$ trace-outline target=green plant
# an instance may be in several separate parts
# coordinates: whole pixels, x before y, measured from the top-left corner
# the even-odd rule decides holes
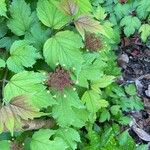
[[[94,129],[97,122],[106,124],[110,121],[120,124],[128,124],[130,120],[128,117],[124,116],[123,111],[142,109],[142,105],[138,97],[134,93],[130,93],[127,86],[125,94],[124,90],[114,83],[117,76],[120,75],[120,69],[117,67],[115,54],[112,50],[120,42],[119,29],[106,19],[106,14],[104,9],[96,4],[96,11],[89,0],[14,0],[11,1],[7,0],[0,0],[0,7],[0,85],[1,89],[0,130],[0,147],[7,150],[11,148],[24,147],[25,150],[39,150],[43,149],[50,150],[61,150],[82,148],[94,150],[93,145],[97,149],[110,149],[111,144],[105,143],[105,138],[109,137],[111,142],[115,141],[115,148],[122,149],[119,139],[115,139],[115,135],[113,132],[104,130],[113,130],[110,126],[104,129],[104,125],[97,125],[101,132]],[[128,35],[133,34],[134,30],[139,28],[140,25],[138,18],[134,18],[132,31],[128,31],[124,33]],[[144,24],[140,29],[143,41],[149,36],[145,32]],[[107,8],[112,1],[105,2],[100,0],[99,3],[104,3],[107,13],[111,13]],[[119,15],[118,11],[126,6],[119,6],[122,4],[116,3],[119,10],[115,9],[115,13]],[[129,28],[125,18],[120,23],[126,28]],[[148,16],[141,13],[137,6],[140,17],[144,19]],[[132,138],[125,132],[127,137],[125,143]],[[127,93],[133,101],[131,106],[130,104],[131,100],[127,98]],[[122,18],[123,12],[122,15],[117,17],[119,22]],[[135,143],[131,141],[131,147],[135,147]],[[111,20],[114,14],[113,12],[109,19]],[[93,142],[93,135],[97,140]],[[90,140],[90,147],[88,144],[87,139]],[[99,134],[105,137],[104,139],[99,136]],[[5,131],[10,131],[11,135],[8,133]],[[106,131],[103,134],[102,130]],[[125,102],[121,99],[125,99]]]

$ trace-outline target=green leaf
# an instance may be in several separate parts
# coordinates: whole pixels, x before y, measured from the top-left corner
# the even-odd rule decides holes
[[[132,119],[130,117],[126,116],[122,117],[121,117],[118,122],[121,124],[125,125],[129,125],[131,123]]]
[[[146,15],[149,15],[150,11],[150,1],[145,0],[141,0],[138,2],[138,6],[136,10],[137,14],[140,19],[144,19],[148,16]]]
[[[73,91],[73,89],[66,89],[63,93],[63,94],[59,92],[56,93],[56,99],[58,103],[58,105],[54,105],[52,109],[52,113],[54,118],[55,118],[58,123],[58,125],[63,126],[61,127],[71,126],[71,125],[76,127],[80,127],[84,126],[87,119],[87,113],[84,106],[80,100],[78,96],[77,92]]]
[[[100,95],[96,92],[92,90],[88,91],[87,91],[83,94],[82,99],[82,100],[86,105],[86,107],[89,112],[94,114],[95,113],[101,108],[103,107],[107,107],[108,106],[108,102],[105,100],[101,100],[101,99]]]
[[[103,74],[103,68],[104,68],[106,64],[102,61],[97,62],[96,60],[93,64],[92,64],[91,60],[87,58],[89,60],[84,60],[88,63],[83,64],[81,68],[81,70],[79,74],[77,79],[79,83],[76,85],[88,88],[89,84],[88,81],[95,81],[99,79]],[[93,56],[92,60],[94,58]]]
[[[45,42],[49,37],[51,33],[49,29],[46,29],[38,22],[34,24],[31,28],[31,29],[30,33],[26,34],[25,39],[29,41],[33,44],[33,46],[39,50],[40,50],[42,49]]]
[[[43,24],[47,26],[55,29],[59,29],[69,22],[70,18],[69,17],[64,15],[61,11],[60,12],[54,4],[53,5],[54,1],[52,0],[39,0],[37,4],[37,13],[38,17]]]
[[[3,150],[10,150],[11,146],[9,142],[10,141],[5,140],[1,140],[3,141],[0,141],[0,148]]]
[[[148,24],[144,24],[140,27],[139,32],[140,34],[141,32],[141,38],[143,42],[146,42],[147,39],[150,35],[150,25]]]
[[[3,131],[3,130],[8,129],[11,133],[12,137],[13,135],[14,129],[21,129],[21,121],[24,120],[32,119],[36,117],[40,117],[45,114],[41,112],[38,111],[40,110],[30,105],[27,101],[27,97],[23,96],[18,96],[13,98],[12,98],[10,103],[4,106],[0,109],[0,115],[1,113],[0,120],[0,133],[4,132]]]
[[[101,114],[100,117],[99,121],[101,122],[105,122],[105,121],[110,119],[110,114],[108,110],[104,109]]]
[[[82,56],[80,50],[81,47],[83,47],[83,45],[81,37],[77,34],[71,31],[63,31],[59,32],[55,35],[49,39],[48,39],[44,45],[44,50],[43,55],[44,53],[45,60],[48,64],[50,67],[54,68],[59,64],[61,64],[63,67],[64,65],[68,68],[75,67],[76,69],[80,67],[83,61]]]
[[[6,12],[7,10],[5,0],[1,0],[0,3],[0,16],[4,16],[7,17]]]
[[[105,13],[105,9],[103,7],[99,6],[95,9],[97,10],[94,12],[94,17],[99,20],[104,20],[106,18],[107,14]]]
[[[9,51],[11,46],[15,41],[19,39],[17,36],[11,36],[13,37],[10,36],[8,37],[4,37],[0,39],[0,48],[6,48],[7,51]]]
[[[135,30],[137,29],[138,30],[141,24],[141,21],[136,17],[129,16],[125,16],[121,21],[120,24],[123,28],[124,26],[124,32],[127,37],[128,37],[133,34],[134,34]]]
[[[0,38],[4,37],[6,34],[8,30],[5,20],[0,20]]]
[[[120,106],[118,105],[113,105],[110,110],[112,111],[110,112],[114,115],[115,115],[119,114],[117,113],[120,112]]]
[[[4,68],[5,66],[5,61],[2,59],[0,59],[0,68]]]
[[[52,95],[48,92],[46,91],[46,87],[42,84],[45,79],[45,77],[40,73],[30,72],[24,71],[22,72],[17,74],[13,76],[5,87],[4,92],[4,97],[5,101],[10,101],[11,99],[12,98],[19,95],[26,95],[30,97],[30,102],[35,106],[39,108],[46,108],[47,106],[51,106],[56,103],[52,97]]]
[[[75,0],[75,3],[76,1],[79,7],[79,11],[82,13],[92,12],[92,6],[89,0]]]
[[[129,5],[125,4],[123,5],[119,3],[115,5],[114,8],[113,8],[115,13],[114,13],[117,17],[119,20],[123,17],[128,15],[129,13]]]
[[[101,88],[105,88],[114,82],[115,77],[113,76],[105,75],[103,76],[98,80],[93,82],[92,83],[92,88],[97,87]]]
[[[10,13],[11,17],[8,22],[8,24],[7,24],[10,30],[15,34],[19,36],[25,35],[26,32],[29,31],[31,25],[33,21],[33,17],[31,13],[31,10],[28,4],[23,0],[13,0],[13,1],[10,8]]]
[[[15,41],[11,47],[10,50],[10,55],[12,55],[8,58],[7,63],[8,68],[12,71],[16,73],[21,71],[25,70],[25,66],[26,68],[28,67],[32,67],[34,63],[35,65],[36,60],[40,58],[41,57],[39,53],[37,51],[33,46],[29,45],[28,41],[22,40],[18,40],[20,41]]]
[[[81,142],[80,139],[80,135],[79,134],[75,129],[71,128],[59,128],[56,132],[56,136],[61,137],[66,142],[66,146],[67,144],[69,148],[73,150],[77,149],[77,142]]]
[[[33,134],[32,139],[30,145],[31,150],[44,150],[42,149],[47,150],[66,150],[68,147],[64,141],[59,137],[55,137],[54,139],[50,139],[55,133],[55,131],[53,130],[46,129],[42,129],[38,131]]]
[[[137,94],[136,86],[134,84],[130,84],[130,85],[125,86],[125,92],[130,95],[133,96]]]

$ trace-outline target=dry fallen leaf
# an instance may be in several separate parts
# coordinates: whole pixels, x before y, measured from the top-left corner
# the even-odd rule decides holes
[[[0,133],[8,129],[13,135],[14,128],[18,128],[21,127],[21,120],[23,120],[34,119],[32,118],[43,116],[41,115],[45,114],[38,111],[40,110],[32,106],[27,102],[27,98],[24,96],[18,96],[13,98],[12,98],[11,102],[8,104],[4,106],[0,109]]]

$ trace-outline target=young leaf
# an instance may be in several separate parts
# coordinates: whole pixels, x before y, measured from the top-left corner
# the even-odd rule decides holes
[[[95,113],[101,108],[103,107],[107,107],[108,106],[108,102],[103,100],[102,101],[104,102],[101,103],[101,99],[100,95],[96,92],[92,90],[88,91],[86,91],[82,97],[82,101],[86,104],[87,109],[89,112],[94,114]]]
[[[45,42],[49,37],[51,33],[49,29],[46,29],[38,22],[34,24],[31,28],[31,29],[30,33],[26,34],[25,39],[29,41],[33,44],[33,46],[39,50],[41,50],[43,47],[43,45]]]
[[[28,4],[23,0],[13,0],[12,4],[11,5],[10,10],[11,18],[9,20],[7,26],[8,24],[9,29],[11,29],[11,31],[15,34],[19,36],[24,35],[25,35],[26,32],[30,30],[29,29],[32,23],[33,19],[33,17],[31,13],[31,10]]]
[[[130,95],[133,96],[137,94],[137,92],[136,88],[134,84],[129,84],[131,85],[125,86],[125,92]]]
[[[58,104],[53,106],[52,111],[53,117],[57,120],[58,124],[62,127],[71,126],[71,125],[77,127],[82,127],[85,123],[87,119],[87,114],[84,106],[81,102],[79,98],[77,93],[71,89],[66,89],[63,93],[63,94],[59,92],[57,94],[56,92],[56,97]]]
[[[56,103],[52,97],[52,96],[48,91],[47,93],[46,87],[42,84],[45,79],[45,78],[41,73],[29,72],[26,71],[19,73],[13,76],[5,87],[4,90],[4,98],[6,101],[10,101],[11,99],[12,98],[19,95],[28,95],[30,99],[29,100],[31,101],[28,101],[34,105],[32,106],[35,106],[39,108],[46,108],[47,106],[51,106]]]
[[[43,24],[47,26],[55,29],[59,29],[63,26],[69,22],[70,18],[67,16],[66,16],[59,10],[57,8],[53,3],[53,0],[39,0],[37,4],[37,13],[38,17]]]
[[[0,148],[3,150],[10,150],[11,145],[10,145],[9,141],[5,140],[1,140],[3,141],[0,141]]]
[[[30,145],[31,150],[51,150],[49,149],[54,150],[65,150],[69,147],[67,145],[62,138],[58,137],[56,137],[53,139],[51,139],[52,137],[55,133],[55,131],[53,130],[46,129],[42,129],[38,131],[33,134],[32,139]]]
[[[13,135],[14,128],[19,126],[21,125],[21,121],[22,119],[25,120],[32,119],[36,117],[39,117],[43,115],[43,113],[40,113],[38,109],[28,104],[27,99],[25,96],[18,96],[11,99],[10,103],[4,106],[0,109],[0,132],[1,134],[3,130],[7,128],[11,133]]]
[[[81,65],[83,61],[81,53],[79,49],[84,46],[83,45],[82,40],[80,36],[71,31],[63,31],[59,32],[55,35],[49,39],[48,39],[44,45],[44,49],[43,53],[46,61],[49,65],[50,67],[55,68],[57,63],[61,64],[62,66],[64,65],[68,68],[72,67],[79,68]]]
[[[144,24],[140,27],[139,32],[140,34],[141,32],[141,38],[143,42],[146,42],[147,39],[150,35],[150,25],[148,24]]]
[[[6,13],[7,10],[5,0],[1,0],[0,3],[0,16],[5,16],[6,17],[7,16]]]
[[[105,67],[105,63],[101,61],[100,64],[95,61],[93,64],[89,62],[92,60],[87,60],[89,61],[85,61],[89,63],[83,65],[80,72],[78,78],[78,82],[79,80],[78,86],[80,86],[88,88],[89,84],[88,81],[95,81],[99,79],[103,74],[103,68]]]
[[[101,122],[105,122],[105,121],[110,119],[110,114],[108,110],[104,109],[101,114],[100,117],[99,121]]]
[[[99,5],[94,13],[94,17],[99,20],[104,20],[106,18],[107,14],[105,13],[105,9],[102,7],[100,6]]]
[[[77,29],[82,36],[83,37],[85,36],[85,32],[89,32],[98,34],[99,33],[103,34],[103,35],[107,36],[108,35],[104,32],[106,31],[104,30],[102,25],[100,25],[99,21],[97,21],[92,18],[92,16],[88,15],[82,15],[76,19],[75,22],[74,22]]]
[[[141,0],[138,2],[138,6],[136,10],[139,18],[141,19],[145,19],[147,16],[148,14],[149,16],[150,10],[150,1],[145,0]]]
[[[124,26],[124,32],[127,37],[128,37],[133,34],[134,34],[135,30],[137,29],[138,30],[141,24],[141,21],[136,17],[129,16],[125,16],[121,21],[120,24],[123,28]]]
[[[79,134],[75,129],[71,128],[61,128],[56,131],[56,136],[61,137],[63,140],[64,138],[64,140],[70,149],[74,150],[77,149],[77,142],[81,142],[80,139],[80,135]]]
[[[5,61],[2,59],[0,59],[0,68],[4,68],[5,66]]]
[[[15,73],[25,70],[24,66],[25,67],[32,67],[34,63],[35,65],[36,60],[40,58],[41,57],[39,53],[37,51],[33,46],[29,45],[28,41],[24,40],[18,40],[20,41],[15,41],[12,46],[11,45],[10,52],[11,56],[9,57],[7,61],[7,65],[10,70],[15,72]]]

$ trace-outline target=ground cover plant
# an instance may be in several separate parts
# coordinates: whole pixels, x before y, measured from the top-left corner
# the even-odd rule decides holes
[[[5,150],[104,150],[148,150],[150,139],[149,121],[150,73],[150,1],[144,0],[0,0],[0,107],[0,149]]]

